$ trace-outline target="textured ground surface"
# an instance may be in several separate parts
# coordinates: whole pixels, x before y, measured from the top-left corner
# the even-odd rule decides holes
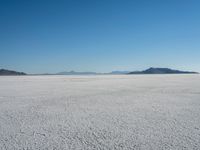
[[[0,77],[0,149],[4,150],[23,149],[105,149],[140,149],[144,150],[179,149],[200,149],[200,75],[123,75],[121,76],[41,76],[7,77]]]

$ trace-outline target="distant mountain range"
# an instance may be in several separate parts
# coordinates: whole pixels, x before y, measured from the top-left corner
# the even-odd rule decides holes
[[[114,75],[121,74],[127,74],[131,72],[129,71],[113,71],[108,73],[104,73],[90,72],[82,72],[71,71],[67,72],[60,72],[55,74],[58,75],[100,75],[113,74],[113,75],[116,74]]]
[[[107,74],[117,74],[115,75],[120,74],[127,74],[131,72],[129,71],[113,71]]]
[[[148,69],[143,71],[134,71],[127,74],[197,74],[197,72],[183,71],[170,69],[168,68],[154,68],[152,67]]]
[[[25,75],[27,74],[23,72],[11,71],[13,70],[0,69],[0,74],[1,76],[6,75]]]
[[[54,74],[47,74],[49,73],[43,74],[31,74],[34,75],[113,75],[130,74],[197,74],[198,72],[183,71],[170,69],[168,68],[155,68],[151,67],[151,68],[141,71],[131,71],[133,72],[127,71],[113,71],[109,73],[104,73],[88,72],[79,72],[73,71],[65,72],[61,72]],[[3,75],[27,75],[26,73],[22,72],[13,71],[13,70],[0,69],[0,73],[1,77]]]
[[[58,73],[55,75],[110,75],[108,74],[113,75],[128,74],[194,74],[198,72],[183,71],[170,69],[168,68],[154,68],[152,67],[143,71],[131,71],[133,72],[129,71],[113,71],[108,73],[104,73],[88,72],[75,72],[77,71],[63,72]]]
[[[94,72],[78,72],[74,71],[70,71],[68,72],[60,72],[55,74],[58,75],[95,75],[99,73]]]

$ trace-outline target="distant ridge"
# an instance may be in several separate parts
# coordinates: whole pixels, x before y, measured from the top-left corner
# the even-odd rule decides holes
[[[99,73],[94,72],[78,72],[74,71],[70,71],[68,72],[60,72],[55,74],[58,75],[95,75]]]
[[[113,71],[107,74],[119,75],[122,74],[126,74],[130,72],[131,71]]]
[[[5,74],[5,76],[10,75],[8,76],[15,75],[27,75],[25,74],[27,73],[14,71],[12,70],[0,69],[0,76],[4,76]]]
[[[108,73],[104,73],[92,72],[81,72],[71,71],[67,72],[68,71],[64,72],[60,72],[55,74],[56,75],[110,75],[108,74],[113,75],[127,74],[131,71],[113,71]]]
[[[198,72],[183,71],[170,69],[171,68],[154,68],[152,67],[148,69],[143,71],[134,71],[127,74],[198,74]]]

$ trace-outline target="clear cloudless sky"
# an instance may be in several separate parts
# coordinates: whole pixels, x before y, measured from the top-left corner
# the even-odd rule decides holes
[[[0,68],[12,69],[29,73],[43,73],[47,72],[52,73],[56,72],[73,70],[78,71],[85,71],[108,72],[114,70],[141,70],[150,67],[168,67],[176,69],[200,71],[200,0],[0,0]]]

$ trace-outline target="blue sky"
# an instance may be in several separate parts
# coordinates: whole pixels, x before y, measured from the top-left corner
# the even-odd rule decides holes
[[[42,73],[47,72],[51,73],[56,72],[73,70],[80,71],[85,71],[108,72],[114,70],[138,70],[145,69],[149,67],[168,67],[178,69],[200,71],[200,1],[198,0],[103,0],[14,0],[0,0],[0,68],[4,68],[27,72],[28,73]]]

